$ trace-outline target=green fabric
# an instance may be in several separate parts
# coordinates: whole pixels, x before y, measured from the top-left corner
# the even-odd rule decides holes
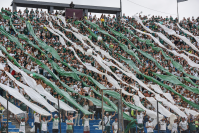
[[[190,75],[185,72],[182,66],[183,65],[181,65],[177,62],[175,61],[170,57],[166,55],[164,51],[160,48],[158,47],[154,47],[154,44],[149,42],[151,41],[149,40],[143,40],[141,39],[137,36],[130,30],[127,29],[127,31],[133,35],[134,35],[134,36],[138,41],[143,42],[144,42],[148,45],[152,47],[152,49],[158,52],[161,51],[163,56],[164,56],[166,60],[170,60],[174,67],[178,70],[182,72],[189,77],[195,79],[199,80],[199,78],[195,76]],[[173,74],[168,74],[171,75]]]
[[[155,75],[161,79],[161,80],[168,81],[174,84],[179,85],[190,91],[194,93],[199,94],[199,89],[197,88],[187,86],[181,82],[176,78],[173,76],[163,75],[156,73],[152,73]]]
[[[98,29],[99,32],[105,34],[107,36],[108,36],[114,40],[118,43],[119,43],[119,46],[125,51],[136,58],[137,61],[142,65],[142,64],[139,59],[132,50],[129,50],[127,46],[119,42],[116,38],[112,36],[107,32],[99,28],[98,25],[97,25],[86,20],[87,23],[94,27]],[[82,23],[84,22],[80,21],[79,22],[85,26],[85,28],[87,28],[87,30],[91,33],[91,32],[94,33],[86,27],[86,25]],[[93,35],[93,34],[90,35],[94,36]]]
[[[72,130],[72,125],[67,125],[67,130]],[[66,123],[73,123],[72,120],[66,120]]]
[[[30,56],[32,55],[29,55],[31,58],[33,60],[38,64],[42,65],[40,66],[42,67],[48,71],[55,79],[57,79],[56,75],[52,74],[52,71],[51,73],[48,67],[47,69],[47,66],[43,64],[43,63],[36,59],[32,57]],[[61,83],[63,86],[72,91],[73,90],[74,92],[74,90],[66,85],[62,82]],[[110,111],[108,110],[112,111],[114,110],[110,109],[109,108],[106,104],[104,105],[108,107],[105,107],[105,110],[107,110]],[[46,45],[45,42],[44,45]],[[32,44],[34,47],[33,43]],[[96,103],[98,102],[93,102]],[[102,105],[97,105],[100,106]],[[35,33],[31,33],[33,34]],[[20,35],[22,36],[24,35]],[[28,40],[27,38],[26,40]],[[35,76],[37,76],[36,74]],[[96,101],[98,101],[97,99]],[[101,103],[100,101],[99,103]],[[33,36],[34,36],[35,35],[33,35]],[[22,38],[23,37],[21,37],[21,38]],[[25,36],[25,38],[26,38],[26,37]],[[17,42],[17,41],[16,40],[16,42]],[[30,42],[30,41],[29,40],[29,42]],[[44,80],[43,79],[43,81],[44,81]],[[64,85],[65,85],[66,86],[64,86]],[[69,88],[70,88],[71,89],[69,89]],[[61,91],[62,91],[62,90],[61,89]],[[90,98],[90,100],[91,100],[91,99]]]
[[[132,68],[139,74],[152,81],[155,83],[156,83],[164,87],[169,90],[175,94],[179,96],[186,102],[195,108],[197,108],[198,110],[199,106],[200,105],[195,104],[195,103],[188,100],[180,94],[178,93],[169,86],[162,83],[152,77],[146,75],[140,72],[136,66],[135,65],[133,61],[125,58],[125,57],[122,56],[117,53],[116,53],[120,59],[124,61]],[[107,47],[112,53],[112,50],[108,47],[107,46],[103,41],[102,41],[105,47]]]

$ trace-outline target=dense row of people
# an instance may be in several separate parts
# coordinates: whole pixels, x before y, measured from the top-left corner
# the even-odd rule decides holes
[[[54,13],[49,12],[49,15],[53,15],[55,19],[59,21],[61,25],[67,29],[72,29],[72,26],[79,29],[79,33],[85,36],[91,36],[91,33],[86,29],[89,28],[95,35],[102,37],[102,40],[98,40],[93,37],[91,39],[95,45],[99,46],[103,50],[109,52],[110,55],[121,63],[130,70],[132,70],[128,64],[118,58],[115,53],[117,53],[133,61],[140,72],[157,79],[163,83],[169,86],[189,100],[199,105],[199,95],[192,92],[179,85],[166,81],[162,81],[152,73],[167,74],[156,66],[154,62],[144,56],[130,45],[128,41],[113,34],[105,24],[114,30],[124,35],[139,49],[151,55],[157,62],[171,73],[179,77],[185,76],[183,73],[176,69],[170,61],[165,59],[161,52],[154,51],[151,46],[139,41],[126,30],[127,24],[131,24],[135,28],[145,32],[143,27],[133,18],[123,15],[122,18],[126,21],[121,21],[120,17],[102,15],[100,18],[90,15],[84,17],[83,21],[87,28],[81,24],[77,24],[75,19],[68,17],[65,22],[73,24],[65,27],[61,20],[55,16],[59,14],[57,11]],[[101,100],[95,92],[90,88],[94,87],[96,91],[101,93],[101,89],[84,76],[79,76],[80,79],[85,82],[91,87],[86,86],[85,84],[70,77],[63,76],[55,70],[45,56],[37,49],[28,44],[26,41],[19,38],[12,27],[9,19],[4,19],[0,14],[0,27],[12,35],[17,37],[25,51],[22,51],[17,45],[2,34],[0,34],[0,44],[5,47],[9,54],[15,58],[20,65],[26,69],[44,76],[57,85],[60,89],[69,93],[73,99],[85,109],[95,114],[93,115],[85,115],[77,108],[63,97],[59,95],[55,90],[40,79],[35,79],[37,83],[42,85],[52,96],[61,100],[75,109],[77,113],[61,111],[60,118],[67,123],[67,133],[73,133],[73,125],[81,126],[80,119],[84,120],[83,123],[85,133],[90,132],[89,121],[95,119],[102,119],[101,106],[95,106],[92,101],[81,98],[79,95],[87,96]],[[63,61],[68,63],[72,67],[78,71],[89,75],[107,88],[119,91],[108,80],[104,75],[99,74],[87,69],[75,56],[71,50],[61,44],[58,36],[50,32],[45,26],[49,24],[50,19],[55,29],[59,29],[65,36],[87,51],[90,47],[83,45],[81,41],[70,32],[65,30],[59,26],[57,22],[47,15],[47,12],[37,9],[35,10],[26,8],[23,12],[21,10],[12,12],[18,16],[8,14],[2,10],[2,14],[10,16],[12,23],[18,32],[27,36],[34,44],[39,46],[48,56],[51,59],[67,72],[72,70],[60,62],[49,53],[42,49],[37,41],[31,36],[24,20],[17,18],[21,17],[30,22],[37,37],[47,44],[55,49]],[[177,18],[168,17],[164,18],[159,16],[153,16],[150,18],[139,16],[145,26],[157,32],[161,32],[175,44],[180,50],[184,50],[194,55],[198,56],[198,52],[192,49],[184,42],[178,38],[168,34],[160,27],[153,22],[158,22],[176,31],[176,33],[187,37],[195,47],[199,49],[199,43],[192,37],[184,33],[176,26]],[[49,118],[43,117],[29,108],[27,105],[11,96],[0,87],[0,95],[8,98],[11,103],[17,106],[23,111],[27,113],[32,112],[35,124],[35,130],[39,129],[43,132],[47,132],[47,123],[53,120],[53,133],[58,132],[59,124],[59,119],[57,113]],[[156,126],[153,123],[153,119],[146,115],[146,112],[139,112],[123,104],[123,112],[137,120],[130,128],[130,132],[136,132],[136,126],[138,131],[144,131],[144,124],[148,133],[153,132]],[[17,90],[28,100],[39,105],[44,108],[45,107],[34,101],[25,93],[24,89],[20,87],[9,78],[4,71],[10,72],[19,82],[26,83],[21,74],[14,71],[8,64],[6,58],[0,56],[0,63],[4,66],[4,70],[0,72],[1,83],[9,86]],[[186,118],[179,118],[174,121],[172,128],[173,133],[178,131],[185,132],[198,132],[198,117],[191,114]],[[129,84],[137,87],[142,94],[147,97],[154,97],[154,94],[147,90],[138,83],[128,76],[124,74],[115,67],[110,66],[110,69],[122,80]],[[70,42],[65,41],[66,45],[74,48],[81,61],[94,67],[101,72],[110,74],[91,56],[84,54],[73,46]],[[114,112],[103,113],[105,132],[110,133],[110,128],[116,133],[118,129],[118,120]],[[100,32],[95,28],[84,21],[88,20],[98,25],[102,30],[106,31],[134,52],[142,63],[142,67],[135,57],[127,53],[120,47],[116,41]],[[179,22],[180,26],[186,29],[196,36],[199,36],[199,18],[184,19]],[[199,69],[191,67],[183,58],[174,55],[166,50],[162,49],[166,54],[181,64],[186,72],[191,75],[199,77]],[[50,73],[28,57],[24,52],[28,53],[45,64],[50,70],[60,78],[60,80],[75,90],[78,93],[73,93],[64,88],[59,81],[54,79]],[[161,86],[163,93],[170,93],[176,105],[198,111],[174,93]],[[28,119],[28,115],[21,114],[22,121],[17,117],[12,116],[20,122],[20,132],[25,132],[25,123]],[[152,89],[150,85],[154,83],[140,74],[133,70],[134,75]],[[169,122],[169,118],[163,118],[160,122],[159,128],[163,133],[166,132]],[[149,39],[156,47],[160,46],[154,42],[151,37],[137,32],[133,29],[129,28],[133,33],[142,39]],[[144,107],[148,109],[156,112],[156,110],[146,98],[141,98],[140,100]],[[120,82],[120,87],[130,93],[138,96],[138,91]],[[127,103],[134,104],[133,97],[123,94],[123,97]],[[153,34],[161,43],[169,49],[175,50],[155,34]],[[187,81],[182,78],[178,78],[181,82],[190,87],[196,87],[192,83]],[[106,94],[105,96],[118,106],[118,100]],[[97,51],[97,52],[106,62],[111,60]],[[199,63],[199,59],[191,56],[189,58],[196,63]],[[171,112],[177,115],[173,110],[161,103],[166,108]],[[199,85],[199,80],[191,79],[195,84]],[[129,121],[124,120],[124,128],[128,125]],[[0,104],[0,117],[4,108]],[[57,105],[46,100],[57,109]],[[85,43],[93,48],[88,41],[84,40]],[[115,117],[115,121],[111,124],[112,117]],[[101,120],[98,127],[101,128]],[[4,126],[2,126],[2,133],[4,130]],[[112,52],[107,49],[109,46]],[[6,11],[11,11],[8,7]],[[75,118],[75,123],[72,122]],[[40,123],[42,126],[40,129]]]

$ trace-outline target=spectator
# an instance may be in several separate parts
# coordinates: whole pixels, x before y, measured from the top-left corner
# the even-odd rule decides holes
[[[166,123],[166,119],[164,118],[159,122],[160,126],[159,124],[160,132],[161,133],[166,133],[166,128],[167,124]]]
[[[37,133],[37,129],[39,129],[39,133],[41,133],[41,128],[40,119],[41,115],[36,112],[35,114],[34,112],[34,121],[35,129],[35,133]]]
[[[66,123],[67,125],[66,133],[73,133],[73,121],[71,120],[71,116],[70,115],[68,116],[67,117]]]
[[[154,133],[154,126],[152,122],[153,121],[152,118],[149,118],[148,122],[146,122],[147,133]]]
[[[3,117],[3,113],[4,109],[2,105],[1,104],[0,102],[0,118],[1,126],[2,128]]]
[[[45,116],[44,118],[43,116],[41,121],[41,115],[40,115],[41,129],[41,133],[47,133],[48,129],[48,124],[47,126],[48,122],[50,122],[51,121],[53,117],[52,118],[52,113],[51,116],[50,120],[46,120]]]
[[[59,123],[59,119],[57,114],[55,114],[53,120],[52,118],[53,122],[53,126],[52,129],[53,133],[58,133]],[[60,117],[61,117],[61,116],[60,115]]]
[[[189,129],[190,133],[196,133],[196,127],[194,119],[190,118],[188,119],[189,125]]]
[[[1,133],[7,133],[7,126],[5,122],[4,122],[2,127],[1,125],[0,132]]]
[[[19,121],[16,115],[16,119],[20,125],[19,129],[19,133],[25,133],[25,129],[26,123],[27,122],[29,118],[27,114],[27,118],[22,117],[20,122],[20,119]]]
[[[188,131],[188,123],[184,117],[182,117],[181,119],[181,123],[180,121],[179,126],[181,133],[187,133]]]
[[[84,115],[82,118],[84,121],[84,129],[83,133],[90,133],[90,128],[89,121],[94,119],[94,113],[92,119],[87,117],[89,116],[88,115]]]
[[[104,118],[105,127],[105,131],[108,133],[110,133],[110,119],[115,116],[116,110],[115,113],[113,115],[109,115],[109,112],[106,112],[106,116],[103,116]],[[103,113],[104,113],[104,112],[103,111]]]
[[[144,128],[143,124],[144,116],[146,116],[146,110],[144,114],[142,113],[144,112],[136,111],[137,121],[137,132],[139,133],[139,131],[144,132]]]
[[[116,117],[114,122],[112,123],[112,127],[113,133],[117,133],[118,131],[118,118]]]

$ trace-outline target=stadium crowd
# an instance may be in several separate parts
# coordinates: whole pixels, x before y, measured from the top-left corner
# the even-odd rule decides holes
[[[103,15],[99,18],[90,14],[82,19],[87,28],[80,23],[76,23],[76,19],[68,17],[66,20],[67,23],[71,23],[73,25],[66,25],[65,29],[72,29],[72,26],[78,29],[80,34],[90,37],[91,33],[86,29],[88,28],[95,34],[103,39],[98,40],[91,36],[91,39],[95,45],[99,46],[103,50],[109,52],[110,55],[121,63],[130,70],[132,70],[128,64],[118,58],[116,53],[121,55],[128,59],[132,59],[139,71],[148,76],[150,76],[167,85],[190,101],[199,104],[199,95],[188,90],[181,86],[167,81],[163,81],[152,73],[156,73],[166,75],[166,73],[157,67],[153,61],[144,56],[133,47],[130,44],[127,40],[113,34],[106,25],[118,32],[124,35],[139,49],[149,54],[156,59],[157,62],[171,73],[180,77],[186,76],[174,67],[170,60],[166,60],[161,52],[157,52],[144,42],[140,42],[131,34],[126,29],[129,23],[135,28],[146,32],[144,28],[133,18],[123,15],[122,18],[109,15]],[[73,125],[79,126],[84,125],[84,133],[90,132],[89,121],[95,119],[102,120],[101,107],[95,106],[93,102],[80,97],[78,94],[67,91],[58,80],[55,80],[50,73],[28,57],[17,45],[2,34],[0,34],[0,44],[5,47],[9,54],[14,57],[21,66],[30,71],[41,74],[57,85],[60,89],[68,92],[73,99],[85,109],[95,114],[93,115],[85,115],[77,108],[62,96],[58,95],[54,89],[46,84],[40,79],[35,79],[37,83],[42,85],[51,95],[63,101],[76,110],[76,112],[67,112],[61,110],[61,117],[62,121],[67,123],[67,133],[73,133]],[[13,13],[31,23],[36,36],[48,45],[55,49],[63,61],[67,63],[76,70],[91,76],[100,83],[108,88],[118,92],[118,91],[108,80],[104,75],[99,74],[87,69],[75,56],[71,50],[61,44],[58,36],[50,32],[45,26],[49,24],[47,17],[47,12],[37,9],[35,10],[26,8],[24,11],[13,11]],[[76,80],[71,77],[61,76],[56,70],[52,68],[51,64],[39,50],[29,45],[26,41],[19,38],[11,26],[9,19],[4,19],[0,14],[0,27],[4,29],[10,34],[18,38],[21,44],[25,51],[48,66],[50,70],[60,78],[60,80],[72,88],[81,95],[87,96],[101,100],[91,88]],[[156,32],[161,32],[175,44],[180,50],[184,50],[199,57],[199,54],[180,39],[172,35],[167,34],[163,29],[153,22],[157,22],[162,24],[173,30],[178,34],[187,37],[196,48],[199,49],[199,43],[192,37],[184,33],[177,27],[178,19],[171,16],[164,18],[161,16],[153,16],[149,17],[140,15],[139,17],[145,26]],[[0,95],[5,98],[9,98],[10,102],[17,106],[23,111],[27,112],[31,111],[35,121],[35,129],[39,128],[43,133],[47,132],[47,127],[45,126],[48,122],[53,121],[53,127],[55,133],[58,132],[58,115],[56,114],[49,119],[40,115],[29,109],[27,105],[14,98],[0,87]],[[132,109],[123,103],[123,112],[137,120],[130,128],[130,133],[136,132],[136,126],[138,131],[144,131],[144,125],[149,133],[153,132],[157,127],[152,123],[153,119],[146,115],[146,111],[142,112]],[[0,75],[1,83],[11,87],[17,90],[28,100],[35,103],[24,91],[23,89],[16,84],[6,75],[5,71],[10,73],[19,81],[25,84],[27,83],[20,74],[11,69],[8,64],[6,58],[0,57],[0,62],[4,67],[4,71],[0,71]],[[199,132],[199,118],[190,114],[185,118],[178,117],[174,122],[171,132],[176,133],[181,130],[181,133],[187,133],[185,132],[195,133]],[[154,94],[147,90],[131,78],[124,74],[114,66],[110,66],[110,69],[122,80],[131,85],[136,86],[145,97],[154,97]],[[15,16],[8,14],[2,10],[2,14],[9,15],[14,26],[19,33],[24,34],[36,45],[40,46],[36,40],[31,36],[24,20],[22,20]],[[179,25],[190,32],[195,36],[199,36],[199,18],[184,18],[180,20]],[[113,133],[117,133],[118,127],[118,120],[116,116],[116,112],[104,112],[104,119],[105,131],[109,133],[112,127]],[[187,74],[199,77],[199,69],[190,66],[187,61],[180,57],[176,56],[168,51],[163,49],[166,54],[182,65]],[[106,31],[120,42],[125,45],[137,55],[143,66],[137,61],[135,57],[125,51],[120,47],[116,41],[100,32],[95,28],[84,21],[88,20],[98,25],[102,30]],[[92,56],[84,54],[80,51],[76,49],[74,50],[82,61],[94,67],[100,71],[109,74]],[[56,21],[49,17],[55,29],[59,29],[63,33],[73,42],[82,47],[86,52],[90,47],[84,46],[81,41],[70,32],[64,30],[58,25]],[[176,105],[193,110],[199,111],[171,91],[161,86],[160,87],[164,93],[170,93]],[[143,40],[149,39],[155,46],[159,47],[159,45],[153,41],[151,37],[137,32],[133,28],[129,28],[133,33]],[[166,132],[170,120],[166,117],[160,121],[159,126],[162,133]],[[26,115],[21,119],[9,115],[9,119],[17,119],[20,123],[20,131],[24,133],[26,128],[22,126],[28,119]],[[51,59],[67,72],[72,70],[63,64],[43,49],[50,59]],[[152,81],[137,73],[133,70],[135,76],[152,89],[149,84],[154,84]],[[139,98],[145,108],[156,112],[156,110],[146,98]],[[120,82],[120,87],[126,91],[138,96],[138,91]],[[94,87],[97,92],[101,93],[99,88],[84,76],[79,76],[79,78],[90,86]],[[152,35],[157,38],[164,46],[171,50],[175,49],[169,45],[155,34]],[[134,104],[133,97],[121,94],[127,103]],[[180,78],[179,80],[187,86],[192,87],[196,87],[192,83]],[[56,17],[60,13],[56,11],[55,13],[49,13],[49,15],[53,15],[60,23],[64,27],[62,21]],[[106,94],[105,96],[117,105],[118,100]],[[199,59],[192,56],[188,57],[196,63],[199,63]],[[105,56],[98,52],[105,61],[111,61]],[[195,84],[199,86],[199,80],[191,79]],[[0,103],[0,116],[2,116],[2,112],[4,108]],[[177,114],[167,106],[162,105],[172,113]],[[124,128],[128,125],[129,121],[124,120]],[[72,44],[66,41],[67,46],[75,47]],[[1,128],[0,133],[3,133],[6,125]],[[85,40],[86,44],[92,47],[89,42]],[[3,10],[11,11],[8,7]],[[59,107],[48,101],[56,108]],[[110,123],[114,116],[115,121]],[[85,121],[80,123],[80,118]],[[38,103],[37,104],[44,108],[46,108]],[[76,121],[73,123],[73,118]],[[42,126],[40,129],[40,122]],[[112,50],[110,52],[108,48]]]

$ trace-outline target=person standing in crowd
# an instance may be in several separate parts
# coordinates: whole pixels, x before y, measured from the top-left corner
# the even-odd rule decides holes
[[[154,125],[152,121],[153,121],[152,118],[148,118],[150,119],[146,122],[147,133],[154,133]]]
[[[36,112],[35,114],[34,112],[34,121],[35,129],[35,133],[37,133],[37,129],[39,129],[39,133],[41,133],[41,129],[40,120],[41,115]]]
[[[180,123],[179,124],[179,128],[181,132],[182,133],[188,133],[188,121],[187,123],[186,118],[182,117]]]
[[[160,133],[166,133],[166,128],[167,124],[166,123],[166,119],[164,117],[159,123]]]
[[[7,133],[7,126],[5,121],[3,124],[3,126],[1,126],[0,131],[0,133]]]
[[[27,122],[29,118],[27,114],[27,118],[22,117],[20,122],[20,119],[19,121],[16,114],[16,120],[20,123],[19,132],[20,133],[25,133],[25,128],[26,122]]]
[[[178,121],[179,120],[175,119],[173,125],[172,123],[172,128],[171,133],[178,133]]]
[[[138,133],[141,132],[139,131],[144,132],[143,120],[146,115],[146,110],[143,115],[143,112],[141,112],[137,110],[136,109],[137,123],[137,131]]]
[[[77,118],[78,116],[78,111],[76,111],[76,114],[74,118],[73,115],[74,114],[68,114],[66,110],[66,114],[65,115],[67,119],[69,115],[70,116],[70,120],[71,120],[73,124],[73,120]],[[74,123],[72,126],[72,130],[73,128]]]
[[[117,133],[118,131],[118,118],[116,117],[114,122],[112,123],[112,127],[113,133]]]
[[[1,125],[2,127],[3,117],[3,113],[4,109],[2,105],[1,104],[0,102],[0,119]]]
[[[66,133],[73,133],[73,120],[71,120],[71,116],[69,115],[68,114],[66,122],[67,126]]]
[[[137,124],[136,124],[137,122],[136,116],[134,115],[135,114],[131,112],[133,116],[134,119],[136,119],[136,121],[131,125],[130,130],[131,133],[136,133],[136,128]]]
[[[124,128],[125,130],[129,122],[128,120],[124,119]],[[127,107],[126,109],[125,107],[125,112],[124,113],[128,115],[129,117],[130,115],[130,114]]]
[[[94,119],[94,113],[92,116],[92,119],[87,117],[89,116],[88,115],[84,115],[82,118],[83,121],[84,119],[84,128],[83,133],[90,133],[90,129],[89,120],[92,120]]]
[[[52,118],[53,122],[53,126],[52,129],[53,133],[58,133],[59,123],[59,118],[57,114],[55,114],[53,120]],[[61,115],[60,116],[61,118]]]
[[[196,127],[194,119],[190,118],[188,119],[189,125],[189,129],[190,133],[196,133]]]
[[[52,118],[52,113],[51,116],[50,120],[46,120],[46,117],[42,117],[42,121],[41,119],[41,115],[40,115],[41,129],[41,133],[47,133],[48,129],[48,125],[47,127],[48,122],[50,122],[51,121],[53,117]]]
[[[96,109],[95,116],[97,120],[99,114],[99,119],[103,119],[100,117],[102,117],[101,112],[102,108],[101,110],[101,106],[96,106]],[[98,96],[97,98],[99,100],[100,100]]]
[[[199,116],[197,116],[195,120],[196,129],[196,133],[200,132],[199,131]]]
[[[104,117],[105,131],[108,133],[110,133],[110,119],[115,116],[116,110],[115,113],[113,115],[109,115],[109,112],[106,112],[106,116],[102,116]],[[103,113],[104,113],[104,112],[103,111]]]

